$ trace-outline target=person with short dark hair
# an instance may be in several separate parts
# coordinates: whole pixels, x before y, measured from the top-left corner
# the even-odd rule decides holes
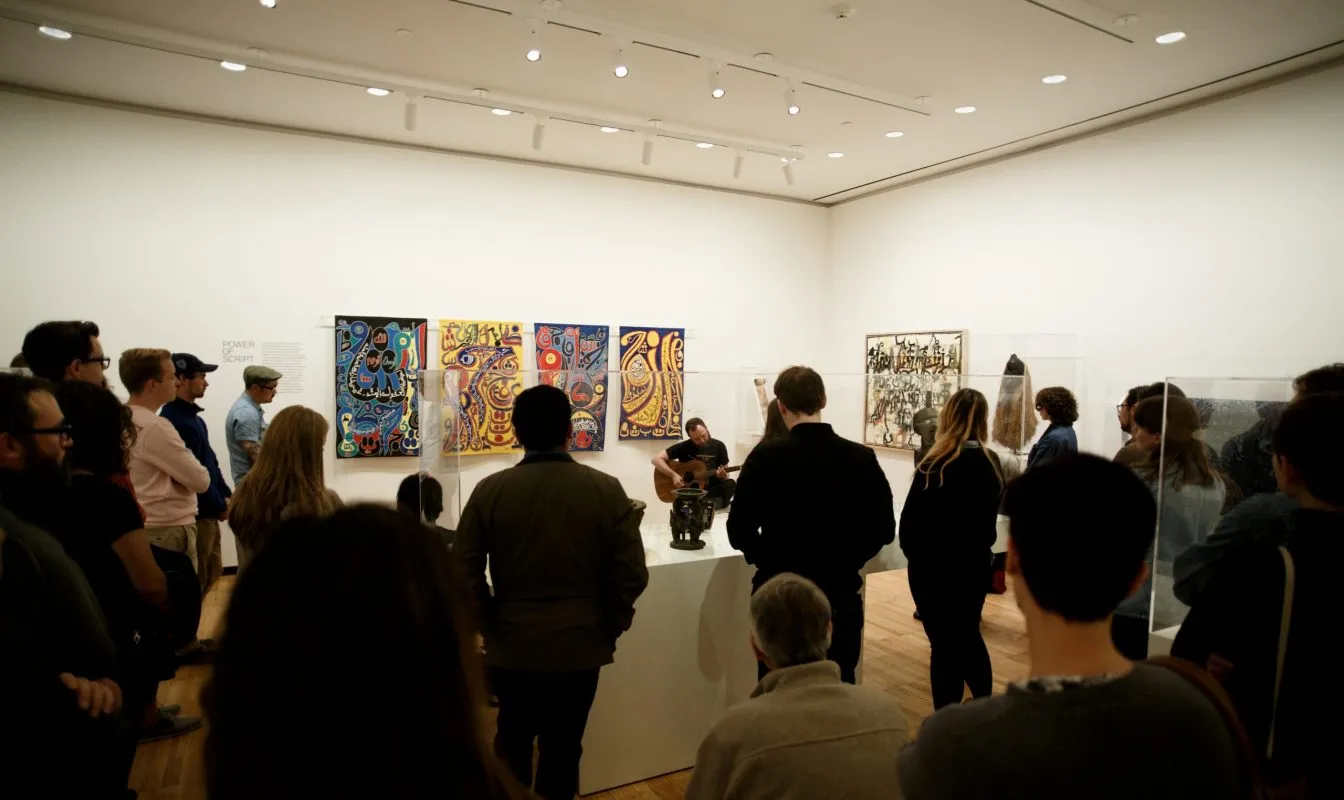
[[[1045,387],[1038,391],[1035,400],[1035,409],[1043,421],[1047,421],[1049,425],[1038,441],[1033,445],[1029,453],[1026,468],[1031,469],[1045,464],[1067,453],[1078,452],[1077,436],[1072,426],[1079,416],[1077,402],[1072,392],[1065,387]]]
[[[211,800],[277,800],[300,797],[344,799],[384,797],[404,800],[452,797],[498,800],[527,797],[484,745],[482,720],[485,696],[472,621],[453,559],[425,527],[390,509],[365,505],[345,509],[326,517],[300,516],[286,520],[239,578],[231,597],[218,655],[201,699],[211,725],[205,746],[206,780]]]
[[[895,755],[908,738],[905,715],[895,698],[881,691],[843,684],[838,665],[826,659],[831,637],[830,605],[821,590],[805,578],[785,572],[770,579],[752,596],[750,608],[752,626],[751,645],[756,657],[771,669],[748,701],[733,706],[717,721],[701,743],[686,796],[687,800],[796,800],[827,797],[860,799],[892,797],[897,781]]]
[[[1218,710],[1188,679],[1171,668],[1129,661],[1112,645],[1109,622],[1117,604],[1144,580],[1144,558],[1153,541],[1157,507],[1149,490],[1127,468],[1093,456],[1069,454],[1025,473],[1007,486],[1003,511],[1012,519],[1006,564],[1027,629],[1030,677],[1011,684],[1005,694],[942,709],[923,722],[917,739],[899,755],[901,794],[907,800],[954,798],[961,800],[1012,798],[1115,800],[1143,797],[1152,800],[1242,800],[1247,797],[1233,742]]]
[[[1304,797],[1338,797],[1344,794],[1333,738],[1321,732],[1330,731],[1344,708],[1339,696],[1328,689],[1335,678],[1337,624],[1331,612],[1337,593],[1339,564],[1344,563],[1344,407],[1344,392],[1306,393],[1287,407],[1273,433],[1274,466],[1282,491],[1298,503],[1288,535],[1237,549],[1220,562],[1184,621],[1172,647],[1172,654],[1211,670],[1227,690],[1273,785],[1304,783]],[[1293,591],[1286,592],[1289,573],[1293,575]]]
[[[1123,440],[1122,445],[1116,456],[1116,460],[1121,460],[1132,437],[1133,418],[1132,417],[1133,409],[1140,399],[1140,393],[1147,387],[1143,386],[1135,386],[1130,389],[1122,401],[1117,406],[1117,418],[1122,432]]]
[[[197,495],[196,528],[196,554],[202,593],[206,594],[222,574],[221,521],[226,519],[232,491],[223,477],[217,457],[210,443],[206,422],[200,415],[203,409],[195,402],[204,397],[209,386],[208,375],[218,369],[217,365],[205,363],[190,353],[179,353],[172,356],[178,384],[175,398],[161,408],[159,414],[171,423],[188,449],[209,474],[210,482],[207,490]]]
[[[438,521],[444,510],[444,491],[441,483],[434,477],[426,473],[415,473],[404,478],[397,490],[397,505],[398,509],[432,527],[440,536],[448,548],[452,549],[456,531],[438,525]]]
[[[1261,419],[1247,433],[1228,442],[1222,450],[1223,462],[1230,476],[1248,497],[1224,514],[1208,539],[1189,548],[1177,557],[1174,568],[1176,596],[1185,604],[1193,606],[1213,575],[1219,563],[1245,549],[1267,544],[1280,545],[1286,541],[1292,528],[1293,513],[1300,507],[1295,499],[1279,489],[1274,471],[1273,434],[1285,407],[1279,407],[1274,413]],[[1294,380],[1295,401],[1314,394],[1344,391],[1344,364],[1336,363],[1317,368],[1301,375]],[[1261,483],[1266,473],[1273,485],[1267,486]]]
[[[860,593],[863,581],[859,570],[895,537],[895,516],[890,486],[871,448],[839,437],[820,417],[827,400],[821,375],[807,367],[797,366],[784,370],[776,379],[773,391],[790,434],[782,438],[758,444],[744,462],[727,528],[730,544],[756,567],[752,588],[757,590],[774,575],[789,571],[811,580],[823,590],[832,608],[833,637],[827,657],[839,665],[843,682],[856,684],[865,608]]]
[[[712,437],[703,419],[694,416],[684,424],[688,438],[659,452],[652,460],[655,469],[671,478],[674,488],[680,488],[686,485],[688,474],[684,475],[679,473],[670,466],[670,462],[686,462],[698,460],[704,463],[710,472],[704,488],[709,496],[720,509],[731,502],[737,482],[729,478],[726,469],[729,459],[728,449],[723,442]]]
[[[39,324],[25,335],[21,354],[34,375],[55,383],[66,379],[79,380],[106,387],[105,372],[112,360],[105,356],[99,339],[100,331],[96,323],[85,321],[50,321]]]
[[[462,512],[454,548],[464,564],[482,625],[491,686],[500,704],[494,748],[524,785],[533,786],[533,744],[540,753],[535,772],[535,792],[547,800],[569,800],[576,794],[583,735],[596,692],[600,668],[612,662],[617,638],[633,624],[635,601],[649,583],[639,526],[642,514],[615,478],[574,461],[566,451],[572,430],[569,398],[558,388],[542,384],[523,391],[515,399],[511,423],[526,453],[519,464],[489,476],[479,482]],[[485,580],[488,560],[491,581]]]
[[[282,373],[263,365],[251,365],[244,369],[245,391],[235,402],[227,414],[225,424],[225,438],[231,466],[231,474],[235,488],[251,469],[259,456],[267,426],[262,406],[274,401]]]
[[[23,370],[31,373],[31,369],[29,371],[27,362],[22,353],[22,351],[11,358],[10,369],[15,370]]]

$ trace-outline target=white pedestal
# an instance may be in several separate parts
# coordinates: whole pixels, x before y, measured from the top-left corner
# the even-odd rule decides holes
[[[667,506],[650,506],[642,529],[650,578],[648,587],[638,600],[632,628],[619,640],[614,664],[603,668],[584,739],[584,752],[580,767],[580,792],[585,795],[691,767],[702,738],[727,708],[748,698],[756,683],[756,663],[750,647],[749,603],[753,570],[727,543],[726,515],[716,515],[714,527],[702,537],[708,544],[700,551],[672,550]]]

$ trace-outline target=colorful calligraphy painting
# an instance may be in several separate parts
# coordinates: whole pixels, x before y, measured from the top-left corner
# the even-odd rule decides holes
[[[444,369],[445,393],[456,392],[456,403],[446,401],[442,415],[443,435],[444,454],[475,455],[515,451],[519,446],[512,425],[511,419],[515,398],[522,390],[522,326],[519,322],[442,320],[440,324],[441,363]]]
[[[570,325],[549,323],[534,323],[534,331],[539,382],[562,389],[570,398],[572,431],[569,451],[604,451],[608,384],[608,360],[609,328],[605,326]]]
[[[939,413],[950,396],[961,388],[961,376],[965,374],[965,347],[967,336],[965,330],[867,335],[866,342],[864,443],[873,446],[916,451],[920,443],[913,429],[913,420],[917,411],[927,407]]]
[[[421,452],[419,408],[419,379],[424,363],[427,321],[423,319],[389,318],[345,314],[335,319],[337,458],[419,456]]]
[[[633,328],[621,327],[619,340],[622,393],[619,432],[619,440],[661,440],[681,438],[684,391],[684,328]]]

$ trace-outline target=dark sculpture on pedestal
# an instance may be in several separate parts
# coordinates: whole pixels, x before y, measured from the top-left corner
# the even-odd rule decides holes
[[[675,549],[690,550],[702,549],[706,543],[700,538],[702,533],[713,525],[714,507],[705,490],[696,488],[683,488],[675,490],[670,519],[673,538],[670,546]]]

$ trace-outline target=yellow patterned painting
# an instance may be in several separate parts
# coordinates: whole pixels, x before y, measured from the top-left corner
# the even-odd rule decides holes
[[[442,414],[444,454],[472,455],[514,451],[520,447],[514,434],[511,418],[515,398],[522,390],[522,326],[519,322],[440,320],[440,350],[445,382],[445,407]],[[456,407],[451,407],[455,391]]]
[[[657,440],[681,438],[684,383],[684,329],[636,328],[621,327],[619,342],[622,393],[619,432],[619,440]]]

